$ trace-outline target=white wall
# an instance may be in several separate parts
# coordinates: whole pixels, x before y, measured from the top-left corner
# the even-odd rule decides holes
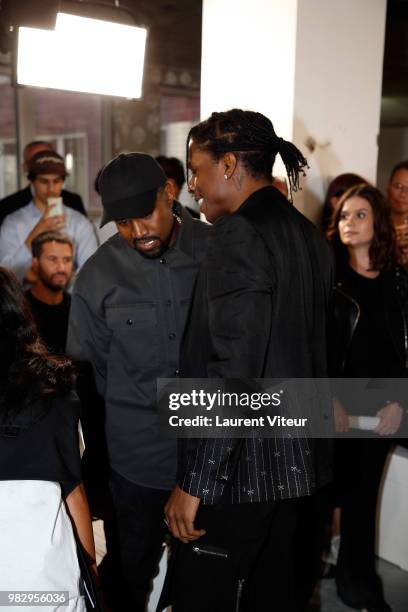
[[[383,475],[382,484],[377,506],[378,513],[377,554],[382,558],[408,571],[408,531],[406,527],[406,521],[408,513],[408,449],[398,446],[390,455]]]
[[[386,0],[290,0],[203,0],[203,31],[201,115],[204,119],[212,112],[237,107],[260,111],[271,118],[278,135],[293,140],[308,158],[310,169],[302,191],[295,196],[295,205],[313,219],[318,217],[328,180],[342,172],[354,171],[373,181],[376,177],[377,153],[377,136],[379,131]],[[304,143],[311,135],[319,145],[313,154],[308,151]],[[275,174],[282,175],[282,165],[276,165]]]
[[[292,138],[293,94],[296,42],[296,28],[297,0],[274,1],[270,0],[203,0],[203,25],[201,81],[201,116],[204,120],[214,111],[223,111],[235,107],[259,111],[271,118],[278,133],[285,138]]]
[[[386,0],[303,0],[299,0],[296,63],[294,121],[294,140],[307,157],[310,166],[304,190],[296,199],[296,205],[312,218],[317,218],[329,179],[343,172],[355,172],[375,183],[377,164],[377,137],[379,132],[386,5]],[[304,143],[310,135],[319,143],[313,154],[308,151]]]

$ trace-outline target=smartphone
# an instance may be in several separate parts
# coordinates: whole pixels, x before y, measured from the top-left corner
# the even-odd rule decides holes
[[[49,197],[47,199],[49,210],[48,216],[56,216],[63,215],[63,202],[62,197]]]

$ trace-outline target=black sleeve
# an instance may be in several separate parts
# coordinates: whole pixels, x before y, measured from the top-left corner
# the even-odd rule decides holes
[[[12,429],[3,433],[0,427],[0,480],[42,480],[60,483],[64,497],[68,495],[81,481],[81,472],[78,427],[80,408],[79,400],[75,393],[71,392],[56,396],[43,396],[16,417]]]
[[[0,227],[3,222],[6,216],[29,204],[32,198],[30,187],[27,186],[26,188],[18,191],[4,198],[0,202]]]
[[[54,430],[55,448],[57,452],[58,468],[60,475],[59,481],[61,485],[62,492],[64,497],[68,496],[71,491],[81,482],[81,470],[78,427],[80,412],[80,403],[78,398],[75,393],[53,399],[52,409],[54,412]]]

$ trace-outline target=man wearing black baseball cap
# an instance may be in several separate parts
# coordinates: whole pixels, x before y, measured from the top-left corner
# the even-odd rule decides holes
[[[156,403],[156,379],[176,377],[179,372],[179,346],[185,324],[197,272],[206,249],[208,226],[192,218],[173,197],[173,192],[159,164],[151,157],[142,153],[120,154],[105,166],[99,178],[99,186],[104,211],[101,226],[110,221],[115,221],[118,232],[100,247],[83,268],[77,280],[73,293],[68,338],[68,353],[74,357],[92,364],[98,390],[106,405],[106,433],[112,474],[111,485],[117,519],[124,573],[131,593],[128,610],[145,611],[146,600],[162,549],[164,535],[163,508],[175,481],[176,467],[176,440],[167,440],[159,436]]]

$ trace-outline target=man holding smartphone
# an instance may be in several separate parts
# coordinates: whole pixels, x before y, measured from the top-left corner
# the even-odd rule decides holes
[[[31,203],[32,197],[32,191],[29,184],[23,188],[7,196],[0,200],[0,227],[6,216]],[[23,150],[23,171],[26,176],[28,170],[28,166],[32,158],[38,153],[44,151],[54,151],[50,142],[42,140],[35,140],[27,143]],[[87,216],[83,201],[79,194],[63,189],[61,194],[65,205]]]
[[[28,178],[32,187],[33,199],[28,205],[7,216],[0,230],[0,264],[12,270],[21,281],[26,280],[31,283],[34,279],[31,269],[31,244],[34,238],[45,231],[63,231],[72,238],[75,247],[74,260],[74,267],[77,271],[97,248],[97,242],[94,230],[90,221],[77,211],[63,206],[61,195],[65,179],[68,174],[62,157],[54,151],[41,151],[32,158],[28,165]]]

